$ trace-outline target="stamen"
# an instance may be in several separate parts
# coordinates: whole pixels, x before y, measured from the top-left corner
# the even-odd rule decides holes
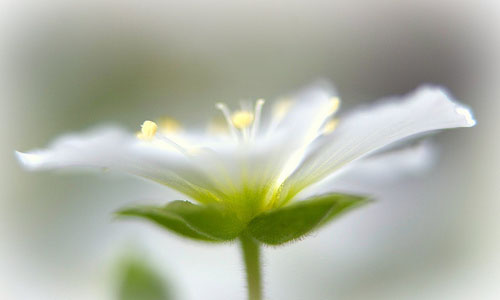
[[[231,114],[227,106],[223,103],[217,103],[216,106],[217,109],[221,110],[221,111],[223,114],[229,129],[233,138],[237,141],[239,140],[238,136],[237,131],[231,119]]]
[[[292,99],[282,99],[277,102],[273,105],[271,122],[270,123],[266,133],[267,135],[271,135],[278,127],[287,114],[290,110],[294,102]]]
[[[335,114],[338,110],[340,106],[340,99],[337,97],[332,97],[330,100],[330,107],[328,112],[330,116],[331,115]]]
[[[255,114],[255,120],[254,120],[251,132],[251,139],[254,139],[256,135],[259,128],[262,111],[262,108],[265,102],[265,100],[263,99],[258,99],[255,105],[254,116]]]
[[[284,118],[290,109],[293,103],[294,102],[290,99],[284,99],[286,100],[281,100],[276,103],[273,110],[273,119],[280,121]]]
[[[181,129],[182,128],[180,124],[177,120],[168,117],[164,117],[160,119],[159,124],[160,131],[164,134],[169,134],[178,133]]]
[[[147,141],[152,141],[155,139],[163,142],[167,144],[175,149],[180,152],[187,155],[189,153],[186,149],[162,134],[157,134],[158,126],[155,122],[147,120],[142,123],[141,127],[141,131],[137,133],[137,137],[142,140]]]
[[[245,110],[241,110],[234,113],[233,112],[232,119],[233,126],[241,130],[243,137],[243,141],[248,141],[249,137],[249,126],[251,125],[254,120],[254,116],[252,112]]]
[[[172,147],[176,150],[186,155],[186,156],[190,154],[190,153],[188,150],[177,143],[173,141],[173,140],[162,134],[159,134],[155,137],[157,137],[157,139],[167,144]]]
[[[333,132],[334,132],[338,125],[339,121],[339,119],[333,119],[329,121],[328,121],[323,128],[323,134],[326,135],[330,134]]]
[[[240,110],[232,114],[231,118],[232,122],[236,128],[240,129],[244,129],[249,127],[252,123],[254,120],[254,114],[249,111],[244,110]]]
[[[330,117],[336,113],[340,106],[340,99],[337,97],[333,97],[328,100],[324,105],[324,107],[311,122],[310,126],[310,130],[307,134],[305,139],[306,143],[310,143],[315,139],[324,134],[328,134],[334,131],[337,125],[337,121],[335,120],[327,121]],[[326,121],[327,125],[323,125]]]
[[[228,135],[229,133],[228,126],[227,128],[225,120],[221,119],[214,119],[210,121],[207,126],[207,132],[213,135]]]
[[[137,136],[139,139],[148,141],[153,139],[153,138],[156,134],[158,127],[156,123],[148,120],[145,120],[141,126],[141,132],[138,133]]]

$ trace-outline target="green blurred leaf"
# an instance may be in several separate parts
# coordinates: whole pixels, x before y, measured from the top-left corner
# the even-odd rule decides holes
[[[129,260],[124,263],[121,272],[122,277],[118,289],[118,300],[168,300],[172,298],[167,285],[159,274],[158,274],[146,264],[138,260]]]
[[[145,218],[181,235],[193,239],[214,242],[231,240],[239,236],[244,227],[244,225],[234,214],[220,206],[212,205],[196,205],[186,201],[173,201],[164,207],[146,206],[142,206],[120,210],[117,214],[120,216],[135,216]]]
[[[356,207],[367,201],[367,198],[358,196],[339,194],[328,194],[314,197],[285,206],[262,214],[253,219],[247,227],[252,236],[263,243],[271,245],[280,245],[300,238],[322,225],[334,219],[341,214],[352,208]]]

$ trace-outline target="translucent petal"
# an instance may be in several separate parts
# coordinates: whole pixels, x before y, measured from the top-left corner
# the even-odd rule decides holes
[[[114,128],[101,128],[84,133],[62,136],[51,144],[48,148],[25,153],[16,152],[17,157],[24,167],[30,170],[42,170],[75,167],[86,167],[110,169],[129,173],[150,179],[166,185],[202,202],[216,201],[218,190],[214,188],[211,180],[184,155],[159,143],[140,141],[130,134],[120,129]]]
[[[319,182],[305,189],[300,195],[302,197],[309,197],[313,195],[337,192],[347,193],[354,192],[372,195],[376,195],[381,186],[385,186],[412,176],[420,175],[431,168],[436,159],[436,150],[434,146],[428,142],[420,142],[418,144],[383,152],[360,159],[347,166],[340,171],[331,175]]]
[[[289,106],[276,123],[271,119],[271,125],[268,134],[275,136],[284,136],[293,141],[298,141],[303,144],[307,144],[313,140],[317,135],[320,129],[324,124],[326,119],[334,113],[338,107],[338,98],[336,98],[336,93],[333,87],[324,82],[318,82],[305,88],[297,93],[289,99]],[[272,124],[277,123],[273,129]]]
[[[287,105],[284,106],[278,103],[278,112],[275,111],[266,136],[271,141],[265,141],[265,143],[273,143],[274,145],[268,156],[268,161],[280,167],[278,176],[275,180],[276,188],[280,186],[284,179],[290,175],[302,161],[306,152],[307,146],[316,139],[325,123],[330,117],[334,115],[340,103],[337,97],[334,88],[326,82],[320,81],[301,90],[287,100]],[[279,109],[285,109],[286,111],[280,113]],[[276,113],[278,116],[278,121],[276,118]]]
[[[424,86],[403,97],[395,97],[384,100],[376,105],[356,111],[342,118],[337,129],[332,134],[318,138],[311,146],[308,155],[298,168],[285,182],[280,197],[282,201],[286,201],[308,186],[321,180],[349,163],[375,151],[396,141],[427,132],[440,129],[459,127],[470,127],[476,125],[472,115],[468,109],[452,100],[450,96],[441,88],[429,86]]]

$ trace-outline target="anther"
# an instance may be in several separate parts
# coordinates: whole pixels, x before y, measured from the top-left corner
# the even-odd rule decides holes
[[[245,110],[241,110],[236,112],[232,114],[231,119],[232,122],[235,127],[239,129],[243,129],[247,128],[251,125],[254,120],[254,114],[251,112]]]
[[[328,110],[329,115],[332,115],[336,113],[340,106],[340,99],[337,97],[333,97],[330,99],[330,103],[329,112]]]
[[[164,134],[170,134],[179,132],[181,130],[181,126],[179,122],[174,119],[168,117],[164,117],[160,119],[159,124],[160,131]]]
[[[158,127],[156,123],[148,120],[146,122],[145,120],[141,126],[141,130],[137,135],[138,138],[142,140],[151,140],[155,136],[158,129]]]
[[[284,99],[286,100],[281,100],[276,103],[274,107],[273,113],[273,117],[279,121],[283,119],[290,109],[293,103],[294,102],[290,99]]]
[[[257,132],[259,129],[260,121],[262,112],[262,108],[265,102],[265,100],[263,99],[259,99],[256,101],[254,115],[255,117],[251,131],[251,139],[254,139],[257,134]]]
[[[231,113],[228,108],[224,103],[217,103],[216,106],[217,109],[221,110],[228,126],[230,132],[233,138],[236,142],[239,140],[237,130],[234,125],[231,117]]]
[[[339,121],[338,119],[333,119],[329,121],[328,121],[323,128],[323,134],[327,135],[328,134],[332,133],[337,128]]]

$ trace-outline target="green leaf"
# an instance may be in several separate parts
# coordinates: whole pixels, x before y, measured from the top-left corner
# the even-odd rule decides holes
[[[120,271],[120,282],[118,288],[117,300],[164,300],[173,299],[168,285],[162,277],[146,263],[136,259],[130,259],[124,261]]]
[[[123,209],[115,213],[119,216],[126,216],[139,217],[144,218],[157,224],[173,232],[185,237],[197,240],[215,242],[216,240],[209,237],[205,235],[190,228],[182,218],[175,214],[167,211],[165,211],[163,207],[145,206],[135,207]]]
[[[351,208],[356,207],[366,202],[367,198],[358,196],[339,194],[329,194],[325,195],[313,197],[306,200],[297,202],[262,214],[253,219],[248,225],[248,229],[252,236],[263,243],[271,245],[280,245],[300,238],[309,233],[320,226],[325,224]]]
[[[244,228],[244,224],[232,213],[221,206],[215,205],[196,205],[186,201],[173,201],[164,207],[146,206],[142,206],[124,209],[118,212],[118,216],[135,216],[145,218],[163,227],[183,236],[193,239],[215,242],[220,241],[227,241],[236,238]]]

